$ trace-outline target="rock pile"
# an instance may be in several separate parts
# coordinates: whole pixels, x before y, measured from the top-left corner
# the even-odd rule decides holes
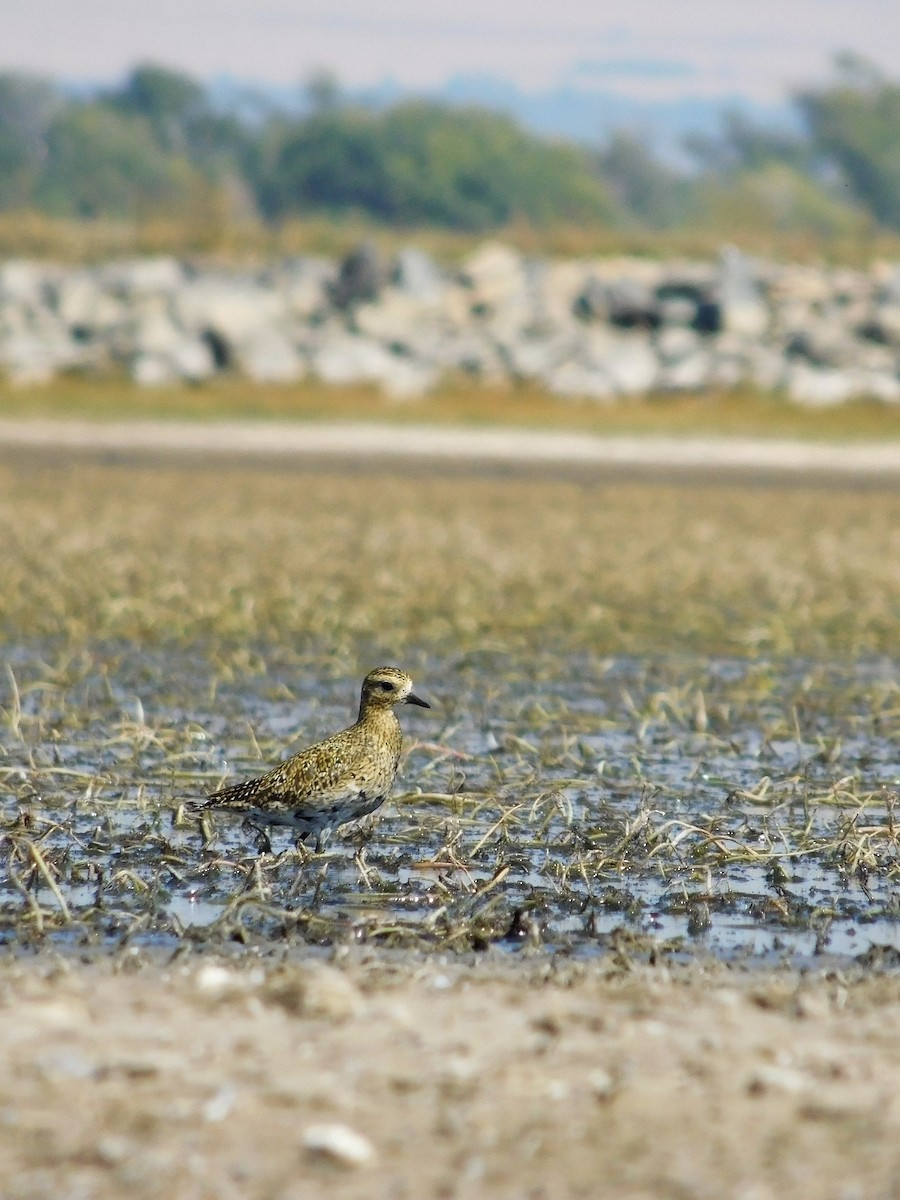
[[[17,383],[44,381],[61,372],[125,372],[144,386],[201,381],[229,371],[259,382],[292,383],[310,375],[336,385],[369,382],[400,399],[424,395],[450,372],[484,379],[533,381],[559,397],[603,401],[650,392],[720,389],[747,383],[763,389],[781,389],[797,403],[824,406],[863,396],[900,403],[900,266],[882,264],[869,271],[756,262],[729,248],[715,261],[653,261],[625,257],[571,261],[529,260],[501,243],[481,246],[454,272],[442,270],[427,255],[408,247],[389,263],[365,245],[339,263],[319,258],[296,258],[253,271],[189,265],[168,257],[73,269],[18,260],[0,264],[0,371]]]

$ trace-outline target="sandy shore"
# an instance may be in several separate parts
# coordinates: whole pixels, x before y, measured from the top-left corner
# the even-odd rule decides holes
[[[303,1197],[673,1197],[846,1200],[893,1195],[900,1170],[900,1112],[896,1084],[900,1060],[900,982],[883,976],[860,980],[775,973],[756,975],[715,965],[670,970],[612,961],[584,966],[535,960],[518,965],[362,960],[274,967],[181,960],[163,969],[128,953],[110,964],[5,961],[0,968],[0,1170],[4,1197],[240,1197],[293,1200]]]
[[[356,462],[429,461],[446,466],[521,467],[613,473],[763,475],[900,483],[900,444],[874,442],[842,444],[751,438],[628,436],[603,437],[585,433],[492,428],[478,429],[368,424],[233,422],[186,422],[139,420],[104,422],[62,419],[0,419],[0,454],[34,453],[176,459],[201,455],[242,460],[255,459],[298,463],[333,460]]]

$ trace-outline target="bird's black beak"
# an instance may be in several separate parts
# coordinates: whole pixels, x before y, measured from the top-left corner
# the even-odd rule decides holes
[[[414,705],[428,709],[432,707],[429,703],[412,693],[410,693],[406,698],[405,703]]]

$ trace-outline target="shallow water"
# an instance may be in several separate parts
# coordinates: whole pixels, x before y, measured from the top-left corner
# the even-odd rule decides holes
[[[8,655],[0,808],[0,940],[10,948],[38,943],[103,950],[128,945],[235,944],[293,946],[347,942],[457,951],[540,949],[573,955],[672,956],[712,955],[755,963],[851,960],[890,966],[900,959],[900,815],[893,811],[900,785],[900,674],[893,662],[834,665],[708,659],[650,660],[558,657],[545,647],[526,665],[495,653],[415,663],[416,686],[436,707],[401,712],[409,750],[394,799],[363,829],[347,826],[318,858],[294,847],[287,831],[275,830],[272,855],[261,855],[239,818],[218,815],[209,843],[179,805],[232,777],[247,777],[353,718],[358,684],[263,647],[224,669],[219,655],[105,645],[70,657],[50,646],[20,646]]]

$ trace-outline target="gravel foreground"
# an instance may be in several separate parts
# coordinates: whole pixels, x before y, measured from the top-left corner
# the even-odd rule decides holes
[[[840,1200],[894,1196],[900,1179],[900,1110],[895,1089],[900,1057],[900,981],[892,977],[749,972],[716,964],[675,967],[637,965],[624,954],[592,965],[526,958],[513,966],[492,958],[468,963],[357,957],[352,950],[341,960],[277,966],[184,958],[164,966],[144,962],[136,950],[104,963],[8,959],[0,965],[0,1177],[8,1200],[67,1197],[242,1197],[293,1200],[303,1197],[616,1197],[625,1200],[697,1197],[767,1200],[785,1196]]]
[[[691,475],[715,473],[765,475],[893,483],[900,481],[900,444],[868,442],[842,444],[759,438],[636,436],[598,436],[587,433],[495,428],[465,429],[356,423],[284,423],[249,421],[185,422],[154,420],[92,421],[68,419],[0,419],[0,454],[16,456],[21,452],[177,460],[199,456],[301,464],[318,461],[381,462],[421,460],[468,466],[520,466],[650,474],[669,471]]]

